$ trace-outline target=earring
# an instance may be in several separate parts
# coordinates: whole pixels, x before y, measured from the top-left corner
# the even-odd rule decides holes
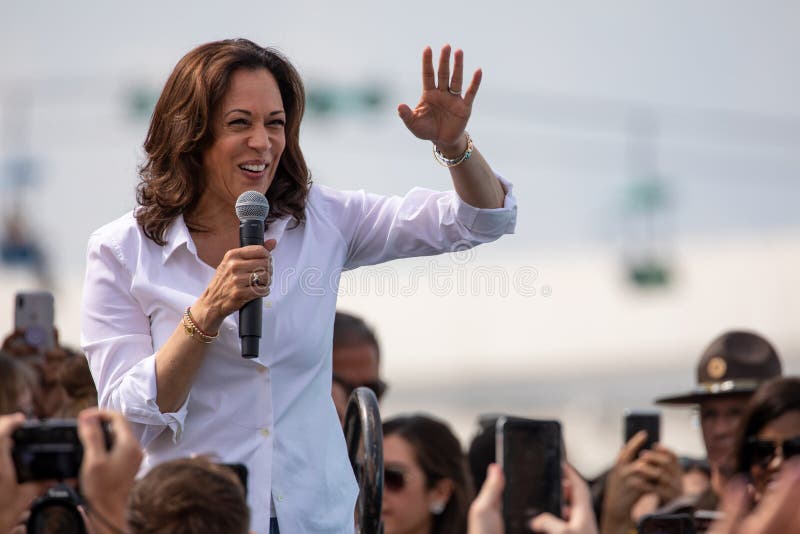
[[[440,515],[444,510],[446,506],[446,503],[439,501],[438,501],[431,503],[431,504],[429,508],[430,512],[435,515]]]

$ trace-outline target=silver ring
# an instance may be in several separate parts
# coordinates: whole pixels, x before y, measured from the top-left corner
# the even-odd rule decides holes
[[[250,279],[250,283],[251,285],[260,286],[262,285],[261,280],[257,272],[256,273],[255,271],[251,273]]]
[[[453,91],[449,86],[447,90],[451,95],[458,96],[460,96],[462,91]]]

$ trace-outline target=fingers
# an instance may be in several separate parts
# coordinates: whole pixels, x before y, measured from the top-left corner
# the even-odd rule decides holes
[[[251,245],[243,247],[231,249],[226,254],[229,258],[248,259],[262,259],[269,256],[272,249],[267,249],[267,242],[275,242],[274,238],[266,241],[264,245]],[[276,245],[272,245],[273,250]]]
[[[797,489],[800,485],[800,460],[793,458],[785,463],[781,468],[774,485],[764,495],[754,513],[743,522],[743,531],[748,533],[753,532],[781,532],[781,526],[784,532],[792,532],[796,528],[798,519],[800,515],[800,493]]]
[[[128,422],[122,413],[114,411],[103,411],[101,413],[104,419],[110,422],[113,436],[113,446],[112,451],[121,453],[128,457],[135,456],[141,457],[141,448],[138,441],[134,435]]]
[[[399,117],[401,118],[406,126],[410,128],[413,121],[413,113],[411,109],[408,105],[404,104],[400,104],[397,109]]]
[[[84,448],[84,464],[90,465],[104,461],[110,457],[120,460],[137,469],[142,459],[141,448],[137,439],[133,434],[129,423],[121,413],[115,411],[103,410],[96,408],[89,408],[80,412],[78,419],[79,436]],[[108,422],[111,428],[112,438],[112,446],[110,452],[106,448],[105,436],[101,426],[102,422]]]
[[[571,465],[566,464],[565,469],[566,477],[569,482],[571,490],[570,511],[570,524],[583,524],[589,522],[590,518],[593,523],[594,519],[593,505],[589,486]]]
[[[102,420],[99,409],[91,408],[80,412],[78,419],[78,434],[84,450],[84,462],[86,465],[102,462],[108,455],[105,445],[105,441],[101,425]]]
[[[486,479],[478,495],[475,500],[488,507],[492,508],[496,507],[499,509],[501,498],[505,482],[502,470],[499,465],[493,463],[488,466]]]
[[[445,44],[441,49],[438,68],[438,88],[441,90],[446,90],[450,88],[450,60],[451,48],[449,44]]]
[[[568,524],[563,520],[554,516],[547,512],[545,512],[530,520],[529,527],[536,532],[542,532],[548,534],[560,534],[568,532]]]
[[[742,478],[736,478],[728,484],[722,497],[719,509],[722,513],[722,518],[713,524],[709,532],[715,534],[726,534],[734,532],[734,527],[738,524],[747,508],[747,489],[745,480]]]
[[[454,53],[454,61],[452,78],[449,83],[449,88],[452,93],[461,93],[463,88],[463,50],[457,49]]]
[[[10,445],[10,441],[6,443],[4,438],[10,438],[14,430],[22,424],[25,420],[24,414],[18,412],[8,415],[4,415],[0,416],[0,441],[4,445]]]
[[[465,103],[469,106],[471,106],[474,100],[479,88],[481,82],[482,76],[482,69],[477,69],[474,74],[470,84],[464,96]]]
[[[469,507],[468,518],[468,534],[483,534],[491,532],[502,532],[503,528],[502,524],[501,499],[505,483],[502,469],[496,464],[490,464],[487,469],[487,477],[478,494]]]
[[[647,439],[647,431],[641,430],[634,435],[623,447],[618,456],[617,464],[624,463],[631,463],[636,457],[640,449],[645,443]]]
[[[435,77],[432,56],[432,49],[427,45],[423,51],[422,62],[422,81],[423,91],[432,90],[436,89],[435,82]]]

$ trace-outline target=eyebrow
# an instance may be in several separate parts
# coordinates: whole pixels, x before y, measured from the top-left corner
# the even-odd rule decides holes
[[[233,113],[237,112],[245,114],[249,116],[253,114],[250,111],[242,109],[237,108],[228,111],[222,116],[225,117],[230,114]],[[276,110],[271,112],[268,116],[273,116],[281,114],[285,114],[285,110]]]

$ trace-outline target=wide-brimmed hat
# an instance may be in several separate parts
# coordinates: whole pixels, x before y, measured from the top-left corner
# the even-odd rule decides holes
[[[697,367],[697,385],[694,390],[680,395],[661,398],[654,402],[661,404],[695,404],[707,399],[753,393],[765,381],[781,375],[781,361],[773,346],[763,337],[753,332],[743,331],[730,331],[719,336],[704,350]]]

